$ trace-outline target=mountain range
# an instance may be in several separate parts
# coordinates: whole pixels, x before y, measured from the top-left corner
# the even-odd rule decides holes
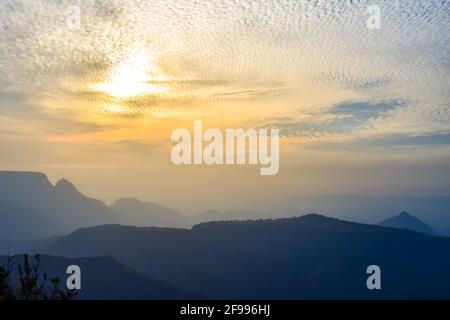
[[[109,206],[101,201],[82,195],[69,180],[62,179],[53,186],[42,173],[0,172],[0,253],[43,253],[42,264],[47,273],[65,277],[65,266],[76,263],[82,267],[85,287],[79,295],[83,299],[179,299],[197,297],[215,299],[450,299],[450,238],[440,237],[424,222],[405,212],[378,225],[361,224],[313,214],[290,218],[262,219],[257,211],[208,211],[195,217],[185,217],[174,210],[157,204],[132,198],[119,199]],[[374,264],[380,266],[382,274],[382,290],[371,291],[366,288],[367,267]]]
[[[187,227],[191,225],[188,219],[172,209],[153,203],[144,202],[131,198],[119,199],[110,206],[99,200],[88,197],[79,192],[73,184],[64,178],[52,185],[44,174],[31,172],[10,172],[2,171],[0,175],[0,244],[2,238],[8,241],[18,241],[50,237],[69,233],[79,228],[98,225],[115,223],[128,225],[147,226]]]
[[[190,230],[185,229],[133,227],[116,225],[106,225],[80,229],[39,251],[47,254],[71,257],[108,255],[148,276],[188,292],[195,292],[207,298],[221,299],[450,299],[450,239],[430,236],[406,230],[354,223],[312,214],[297,218],[270,220],[213,222],[196,225]],[[374,264],[379,265],[382,271],[383,286],[381,291],[369,291],[366,286],[366,267]]]
[[[5,216],[10,217],[15,217],[17,212],[21,212],[22,225],[25,230],[35,229],[31,235],[37,237],[53,236],[55,231],[64,234],[82,226],[92,226],[104,223],[111,223],[114,221],[109,209],[102,201],[87,197],[82,194],[67,180],[63,179],[52,185],[44,174],[40,173],[20,172],[0,172],[0,203],[2,203],[0,214],[2,221]],[[35,224],[33,220],[40,220],[42,223]],[[17,240],[19,233],[12,239]],[[45,228],[40,227],[45,224]]]
[[[156,203],[141,201],[135,198],[122,198],[115,201],[110,207],[114,212],[118,214],[117,223],[128,225],[145,226],[174,227],[189,227],[192,225],[190,219],[182,215],[175,210],[160,205]]]
[[[401,208],[400,202],[406,207],[412,207],[419,212],[414,211],[422,220],[435,222],[436,233],[450,235],[450,218],[444,209],[450,207],[450,197],[430,198],[413,199],[394,198],[378,199],[350,196],[326,196],[322,198],[304,197],[297,207],[302,209],[283,210],[271,212],[263,212],[244,210],[209,210],[192,217],[185,216],[173,209],[155,203],[142,201],[135,198],[122,198],[117,200],[110,206],[99,200],[85,196],[68,180],[62,179],[53,186],[44,174],[32,172],[22,172],[0,171],[0,246],[3,239],[16,242],[24,240],[46,238],[69,233],[79,228],[107,224],[121,224],[125,225],[188,228],[198,223],[211,221],[271,218],[280,218],[300,215],[299,212],[320,212],[329,216],[342,217],[348,220],[374,224],[375,212],[385,212],[380,210],[380,204],[394,209]],[[376,215],[387,218],[390,214],[385,213]],[[427,203],[430,211],[425,215]]]
[[[287,212],[288,215],[292,215],[292,212],[300,212],[304,213],[317,212],[324,215],[341,219],[371,224],[376,224],[383,220],[390,218],[396,213],[404,211],[411,213],[416,217],[430,226],[437,234],[450,236],[450,196],[378,196],[356,195],[322,195],[318,196],[299,196],[294,199],[286,199],[285,204],[286,208],[280,211]]]

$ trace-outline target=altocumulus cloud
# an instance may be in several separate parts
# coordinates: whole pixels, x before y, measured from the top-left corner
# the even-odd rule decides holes
[[[392,134],[445,132],[450,129],[450,114],[448,100],[448,84],[450,80],[448,65],[450,22],[450,2],[422,0],[406,1],[375,1],[381,7],[381,30],[366,29],[366,7],[374,1],[294,1],[289,0],[267,1],[236,0],[182,1],[153,1],[81,0],[81,30],[75,31],[65,27],[65,11],[72,1],[16,0],[0,2],[0,61],[1,66],[0,85],[6,91],[23,93],[36,99],[45,99],[45,103],[35,104],[37,108],[74,108],[73,103],[55,104],[56,98],[73,99],[71,92],[79,93],[86,89],[86,84],[101,81],[115,64],[120,63],[130,48],[138,44],[149,51],[154,63],[168,79],[168,85],[182,96],[178,102],[175,94],[164,99],[147,96],[147,101],[154,101],[155,108],[182,109],[188,97],[199,95],[204,87],[219,87],[214,93],[215,99],[231,99],[242,100],[242,94],[229,95],[225,93],[264,93],[267,100],[273,99],[272,88],[248,85],[254,83],[278,83],[277,88],[288,88],[301,94],[303,84],[316,88],[312,95],[321,95],[329,87],[349,90],[348,96],[335,99],[335,110],[316,110],[318,120],[313,119],[308,123],[289,119],[280,124],[288,136],[296,133],[327,136],[359,132],[362,127],[376,134]],[[277,117],[296,109],[299,105],[287,104],[274,110],[272,122],[277,122]],[[129,102],[130,114],[147,114],[145,109],[153,106]],[[368,101],[369,110],[360,105],[345,106],[346,101]],[[394,105],[378,105],[380,101],[408,101],[407,105]],[[49,106],[49,99],[55,105]]]
[[[280,128],[280,135],[285,136],[314,137],[327,137],[347,135],[351,135],[357,139],[359,131],[364,131],[371,127],[371,122],[388,117],[390,112],[395,112],[396,109],[407,105],[404,101],[394,100],[392,101],[384,101],[376,103],[364,102],[348,102],[340,103],[320,113],[315,113],[311,115],[303,120],[296,120],[295,117],[289,118],[280,118],[266,124],[263,126],[276,127]]]

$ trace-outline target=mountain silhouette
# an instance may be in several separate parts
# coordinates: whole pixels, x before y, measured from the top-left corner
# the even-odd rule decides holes
[[[61,194],[63,194],[69,196],[78,195],[81,199],[83,196],[76,188],[71,182],[66,179],[62,178],[64,179],[61,179],[56,183],[54,187],[57,192]]]
[[[60,180],[54,187],[49,181],[47,177],[41,173],[25,172],[3,172],[0,172],[0,202],[9,204],[14,207],[27,208],[36,212],[40,212],[39,217],[43,216],[51,222],[48,225],[55,231],[45,236],[51,236],[72,231],[76,228],[114,222],[114,217],[109,209],[102,201],[87,197],[80,193],[71,183],[66,180]],[[38,224],[35,229],[38,230]]]
[[[382,196],[346,195],[321,195],[317,196],[298,196],[286,200],[285,205],[287,212],[280,212],[274,211],[273,214],[277,213],[280,215],[271,218],[292,216],[292,212],[319,212],[327,216],[364,223],[375,224],[391,216],[393,212],[399,212],[404,211],[413,212],[415,216],[428,224],[439,234],[450,236],[450,219],[449,215],[450,201],[450,196],[430,196],[426,197],[404,196]]]
[[[124,298],[164,298],[165,289],[152,295],[147,289],[149,285],[158,286],[155,282],[165,284],[182,292],[194,292],[205,298],[222,299],[450,299],[450,238],[432,236],[433,230],[421,221],[405,213],[383,222],[383,226],[370,225],[344,221],[313,214],[295,218],[271,219],[242,221],[245,215],[255,218],[260,213],[240,211],[210,211],[201,216],[190,219],[167,207],[131,198],[121,198],[109,207],[101,201],[85,196],[68,180],[62,179],[53,186],[44,174],[25,172],[0,172],[0,252],[5,252],[10,242],[14,253],[35,252],[55,256],[49,260],[69,262],[66,258],[90,257],[94,259],[91,268],[99,281],[89,278],[93,286],[87,297]],[[366,288],[367,267],[374,264],[379,265],[382,271],[382,291],[371,291]],[[192,221],[207,219],[226,220],[231,218],[241,220],[200,223],[189,229],[179,228],[189,226]],[[118,281],[116,290],[104,284],[124,272],[124,282]],[[100,272],[102,268],[109,277],[104,279]],[[111,256],[114,262],[97,257]],[[108,271],[108,264],[112,265],[112,272]],[[147,227],[124,226],[131,224]],[[23,240],[42,238],[36,241]],[[146,285],[140,288],[139,281]],[[439,203],[445,205],[445,199]]]
[[[61,224],[47,215],[32,209],[16,207],[7,203],[0,202],[0,238],[4,239],[4,241],[0,240],[0,252],[9,241],[15,241],[25,239],[37,239],[42,238],[54,233],[56,230],[65,229],[65,226]]]
[[[379,223],[380,226],[396,228],[401,228],[410,230],[430,235],[436,235],[433,229],[425,223],[419,219],[411,215],[407,211],[402,211],[400,214],[392,218],[383,221]]]
[[[190,219],[182,215],[175,210],[153,203],[141,201],[135,198],[122,198],[115,201],[110,207],[114,212],[118,213],[117,223],[139,226],[179,227],[187,227],[192,225]]]
[[[191,230],[183,229],[129,227],[117,225],[107,225],[81,229],[40,251],[50,254],[71,257],[108,255],[149,276],[189,292],[199,292],[203,297],[219,299],[450,299],[450,239],[429,236],[411,231],[343,221],[312,214],[297,218],[270,220],[213,222],[196,225]],[[366,267],[374,264],[379,265],[382,271],[382,290],[369,291],[366,286]]]
[[[45,174],[33,172],[20,172],[0,171],[0,238],[4,239],[0,244],[6,241],[29,240],[39,238],[46,238],[58,235],[70,233],[79,228],[98,225],[119,223],[124,225],[183,227],[192,226],[189,218],[183,216],[174,210],[154,203],[142,202],[134,198],[119,199],[110,208],[102,201],[83,195],[69,180],[61,179],[53,186]]]
[[[227,210],[223,211],[219,210],[214,210],[210,209],[199,214],[193,217],[194,221],[197,223],[216,221],[239,220],[259,219],[264,218],[264,213],[259,212],[255,211],[241,210]]]
[[[30,254],[36,253],[42,248],[47,247],[51,245],[64,238],[63,236],[54,236],[48,238],[42,237],[44,238],[32,238],[32,240],[11,240],[15,238],[8,237],[4,238],[0,237],[0,255],[11,255],[27,253],[32,253]],[[23,238],[28,238],[24,236]]]
[[[109,299],[107,300],[124,299],[192,299],[198,297],[192,294],[184,292],[173,287],[163,282],[152,279],[129,268],[114,259],[104,256],[100,257],[78,258],[73,259],[44,255],[40,255],[40,273],[46,273],[50,278],[59,277],[62,281],[62,287],[65,287],[65,280],[68,276],[65,271],[69,265],[76,265],[80,267],[81,271],[81,290],[78,291],[78,298],[83,299]],[[12,258],[14,263],[22,263],[23,259],[21,255],[17,255]],[[7,257],[0,255],[0,265],[5,265]],[[18,278],[17,267],[12,275],[13,279]]]

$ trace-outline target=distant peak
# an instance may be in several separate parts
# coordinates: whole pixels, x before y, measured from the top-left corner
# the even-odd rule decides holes
[[[63,185],[73,186],[73,184],[68,180],[64,178],[61,179],[57,182],[55,186],[65,186]]]
[[[56,183],[55,188],[59,190],[66,191],[74,192],[78,192],[78,191],[74,185],[68,180],[63,178]]]
[[[406,211],[402,211],[399,215],[399,216],[408,217],[412,217],[412,215],[411,215]]]
[[[407,229],[418,232],[424,233],[430,235],[435,235],[434,230],[424,222],[412,215],[405,211],[403,211],[397,215],[392,218],[385,220],[379,223],[380,226]]]

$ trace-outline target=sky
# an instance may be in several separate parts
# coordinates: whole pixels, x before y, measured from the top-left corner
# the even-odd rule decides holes
[[[277,207],[289,198],[302,195],[341,194],[392,195],[450,195],[450,39],[450,1],[396,0],[392,1],[324,0],[307,1],[277,0],[260,1],[226,0],[184,1],[0,0],[0,170],[44,171],[53,182],[63,177],[73,181],[82,192],[109,202],[123,196],[131,196],[172,206],[184,212],[194,212],[211,208],[224,209]],[[193,129],[193,120],[202,120],[205,128],[280,128],[280,170],[276,176],[259,176],[259,166],[176,166],[170,161],[171,132],[178,128]],[[380,7],[380,29],[367,28],[369,4]]]

